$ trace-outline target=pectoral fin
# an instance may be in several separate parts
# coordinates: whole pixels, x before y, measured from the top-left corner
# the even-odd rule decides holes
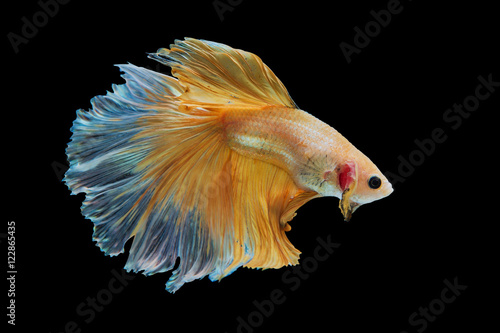
[[[349,221],[351,217],[354,212],[360,205],[361,204],[351,201],[350,198],[351,196],[354,191],[354,187],[350,188],[348,188],[343,192],[342,197],[339,203],[339,208],[340,208],[343,215],[345,221]]]
[[[352,215],[352,214],[359,205],[359,204],[351,200],[351,197],[355,191],[357,184],[357,165],[353,162],[347,162],[343,167],[339,175],[339,187],[343,190],[342,197],[339,203],[339,207],[344,217],[344,221],[349,221]]]

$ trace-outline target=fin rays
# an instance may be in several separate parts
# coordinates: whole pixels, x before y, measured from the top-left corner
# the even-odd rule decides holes
[[[177,77],[187,88],[182,97],[187,103],[205,105],[209,104],[252,105],[280,105],[288,107],[296,107],[283,84],[263,62],[258,56],[248,52],[231,48],[223,44],[207,41],[187,38],[182,41],[176,40],[175,44],[170,45],[170,49],[161,49],[149,55],[149,57],[171,67],[173,75]]]
[[[71,166],[63,179],[73,194],[86,193],[81,213],[94,223],[94,240],[106,255],[116,255],[123,252],[126,241],[134,238],[126,266],[126,270],[141,271],[147,275],[172,270],[179,256],[180,262],[167,283],[167,290],[174,292],[185,283],[208,275],[212,281],[219,280],[241,266],[256,268],[276,268],[297,263],[300,252],[288,241],[285,231],[296,210],[317,194],[299,189],[285,171],[268,163],[239,155],[226,146],[221,118],[228,104],[261,107],[272,103],[293,108],[293,103],[282,84],[259,58],[252,54],[216,43],[188,39],[179,41],[168,50],[161,50],[152,57],[170,66],[177,79],[129,64],[119,66],[126,81],[123,85],[113,85],[113,91],[92,100],[92,109],[88,111],[78,110],[72,129],[73,135],[66,151]]]

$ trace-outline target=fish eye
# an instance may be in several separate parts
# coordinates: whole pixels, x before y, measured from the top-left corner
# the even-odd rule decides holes
[[[376,176],[372,176],[368,181],[368,184],[370,188],[375,189],[379,188],[381,186],[382,182],[380,178]]]

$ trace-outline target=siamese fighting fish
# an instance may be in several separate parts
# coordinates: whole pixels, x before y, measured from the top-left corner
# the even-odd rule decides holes
[[[81,213],[94,223],[93,239],[106,255],[114,256],[124,252],[125,243],[133,237],[125,269],[147,275],[174,270],[165,286],[168,291],[175,292],[185,283],[208,275],[210,280],[218,281],[242,266],[265,269],[298,264],[300,251],[293,246],[286,236],[297,210],[309,200],[319,197],[337,197],[344,219],[349,220],[353,212],[362,205],[388,196],[393,190],[391,184],[370,159],[357,149],[336,130],[296,105],[282,83],[257,55],[219,43],[191,38],[186,38],[147,56],[171,68],[171,76],[130,64],[118,65],[125,83],[112,86],[112,92],[92,98],[90,111],[78,110],[66,152],[70,165],[64,179],[72,194],[86,193]]]

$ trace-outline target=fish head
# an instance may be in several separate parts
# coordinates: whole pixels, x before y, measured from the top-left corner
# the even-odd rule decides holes
[[[339,204],[340,208],[345,220],[349,221],[353,212],[362,205],[381,199],[390,195],[393,191],[392,185],[374,164],[366,156],[362,155],[355,159],[350,159],[338,166],[337,170],[338,180],[338,186],[342,194]]]

